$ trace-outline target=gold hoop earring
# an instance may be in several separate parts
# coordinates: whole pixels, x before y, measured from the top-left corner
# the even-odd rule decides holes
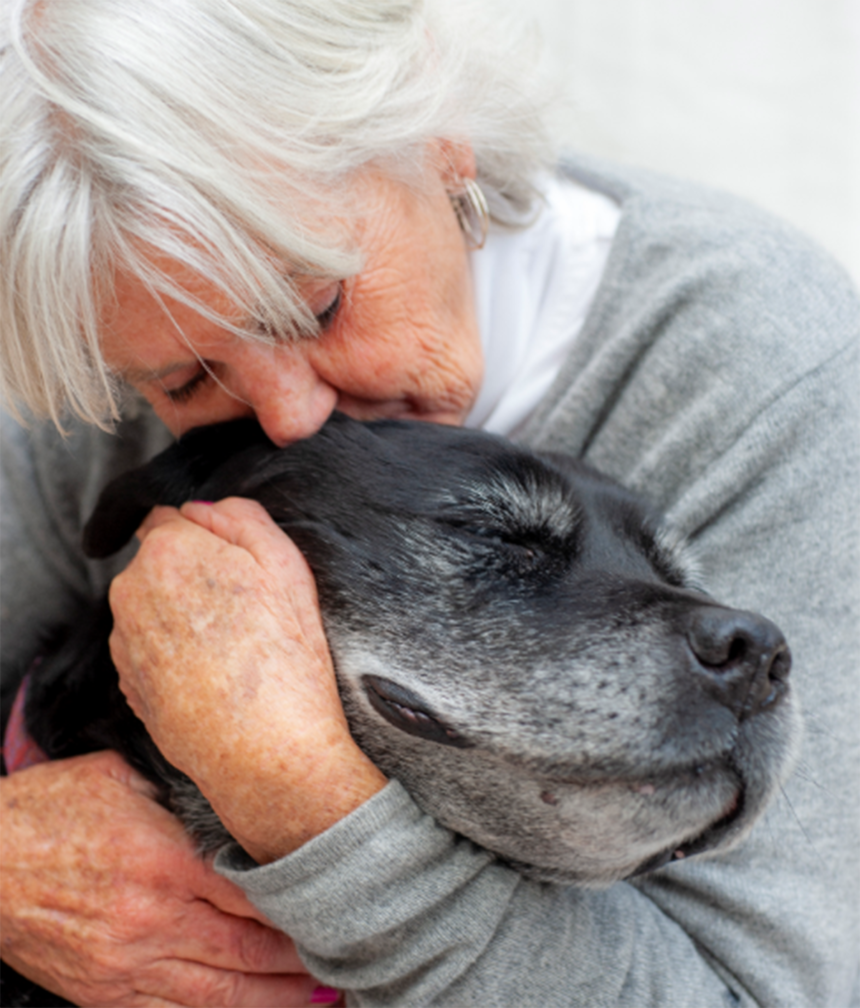
[[[479,185],[469,177],[461,180],[463,190],[448,194],[461,229],[467,240],[468,247],[475,250],[483,248],[487,237],[490,221],[489,207],[485,196]]]

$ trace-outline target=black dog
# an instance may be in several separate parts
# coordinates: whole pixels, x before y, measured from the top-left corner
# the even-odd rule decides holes
[[[259,500],[306,555],[314,574],[344,706],[354,738],[387,775],[399,779],[426,811],[531,876],[601,886],[700,851],[724,848],[745,834],[787,771],[796,721],[788,687],[789,653],[780,630],[760,616],[725,608],[691,585],[688,563],[641,500],[574,458],[531,453],[494,436],[462,429],[394,420],[362,424],[336,414],[316,436],[279,451],[250,420],[193,431],[146,466],[120,477],[105,490],[84,534],[87,554],[105,557],[123,546],[153,505],[240,495]],[[195,786],[165,761],[122,698],[106,644],[112,622],[106,602],[84,619],[33,676],[26,707],[29,731],[52,758],[113,747],[160,786],[163,801],[182,817],[205,850],[222,844],[228,836]]]
[[[790,656],[780,631],[764,618],[720,606],[693,585],[688,561],[641,500],[575,459],[526,451],[493,436],[449,427],[390,421],[361,424],[336,414],[316,436],[278,451],[251,420],[201,429],[106,488],[84,534],[90,556],[108,556],[127,541],[153,505],[241,495],[259,500],[303,551],[313,569],[347,718],[358,742],[388,776],[400,779],[426,811],[529,875],[554,881],[600,886],[698,852],[726,849],[750,828],[787,772],[797,722],[787,682]],[[229,837],[194,784],[165,761],[121,695],[107,645],[112,619],[105,599],[66,632],[31,676],[25,712],[30,733],[53,759],[113,747],[157,785],[163,802],[183,819],[205,851]],[[4,969],[3,1005],[66,1004]]]

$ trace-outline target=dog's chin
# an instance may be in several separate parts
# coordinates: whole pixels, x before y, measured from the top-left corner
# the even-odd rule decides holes
[[[577,885],[588,888],[604,888],[618,881],[644,874],[695,855],[722,849],[735,824],[743,814],[745,796],[742,788],[738,788],[717,815],[708,823],[681,834],[666,835],[659,829],[647,828],[647,836],[628,835],[609,838],[600,849],[585,844],[560,847],[547,863],[539,864],[518,859],[513,851],[495,850],[500,858],[526,876],[537,881]]]
[[[560,884],[575,884],[586,888],[601,889],[619,881],[648,873],[696,855],[715,853],[735,844],[747,833],[756,816],[747,814],[746,790],[738,784],[729,799],[711,821],[685,834],[661,838],[655,834],[635,840],[630,836],[614,844],[610,841],[600,850],[587,850],[584,846],[558,851],[555,863],[537,864],[520,860],[503,850],[495,851],[501,859],[524,875],[536,881]],[[642,857],[643,850],[653,851]]]
[[[651,853],[642,856],[642,845],[630,838],[613,837],[602,851],[580,849],[569,851],[569,863],[530,864],[512,857],[501,856],[524,875],[538,881],[577,885],[588,888],[604,888],[618,881],[643,875],[687,860],[718,857],[744,841],[793,767],[801,729],[799,714],[794,704],[785,704],[776,719],[770,713],[744,726],[733,749],[721,759],[705,767],[696,767],[692,773],[702,781],[699,788],[683,784],[690,771],[680,774],[680,787],[669,777],[660,781],[629,784],[629,789],[653,801],[657,815],[651,821],[658,829],[648,840],[657,844]],[[668,811],[671,807],[691,809],[686,830],[658,837],[660,828],[668,826],[673,817]],[[726,796],[716,805],[713,800],[720,791]],[[710,806],[712,813],[695,821]]]

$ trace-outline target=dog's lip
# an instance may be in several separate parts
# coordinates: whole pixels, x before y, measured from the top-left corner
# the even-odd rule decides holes
[[[620,775],[608,775],[602,778],[568,775],[554,776],[545,782],[550,786],[541,792],[540,799],[547,804],[558,805],[560,796],[556,790],[563,787],[620,788],[649,799],[653,796],[658,799],[677,790],[703,784],[717,776],[723,777],[727,774],[734,779],[731,795],[722,805],[709,824],[688,840],[674,844],[648,859],[631,872],[630,877],[653,871],[666,865],[715,847],[743,814],[745,805],[745,788],[742,779],[730,758],[720,758],[679,768],[670,772],[664,770],[650,775],[632,777]]]
[[[745,790],[740,784],[730,799],[723,808],[719,817],[701,832],[689,840],[670,847],[641,864],[629,877],[642,875],[715,847],[743,814],[745,807]]]
[[[576,772],[543,774],[548,786],[586,788],[620,787],[644,795],[652,795],[676,790],[680,787],[696,786],[714,774],[724,775],[730,768],[723,757],[708,759],[673,768],[658,768],[649,773],[626,773],[622,770],[605,768],[601,769],[592,768]]]

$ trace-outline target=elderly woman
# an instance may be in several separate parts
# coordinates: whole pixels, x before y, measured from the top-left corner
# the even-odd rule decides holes
[[[322,1004],[346,989],[351,1004],[614,1005],[849,1004],[858,990],[857,699],[858,300],[840,271],[789,229],[735,200],[639,172],[574,158],[555,170],[520,60],[482,21],[410,0],[4,0],[0,30],[0,320],[6,402],[27,427],[7,421],[3,455],[3,696],[11,697],[49,630],[106,587],[126,562],[86,562],[77,546],[80,528],[102,483],[193,426],[252,414],[281,446],[315,432],[335,407],[357,418],[406,417],[489,428],[535,446],[577,453],[653,499],[697,546],[711,590],[732,604],[766,612],[787,631],[808,728],[799,771],[744,846],[715,860],[683,863],[601,892],[533,883],[423,816],[403,789],[383,778],[347,734],[310,576],[298,551],[258,507],[240,499],[154,511],[139,534],[140,550],[113,584],[114,654],[128,696],[168,758],[198,782],[238,841],[205,864],[135,772],[110,752],[33,766],[4,778],[3,959],[21,973],[79,1004]]]

